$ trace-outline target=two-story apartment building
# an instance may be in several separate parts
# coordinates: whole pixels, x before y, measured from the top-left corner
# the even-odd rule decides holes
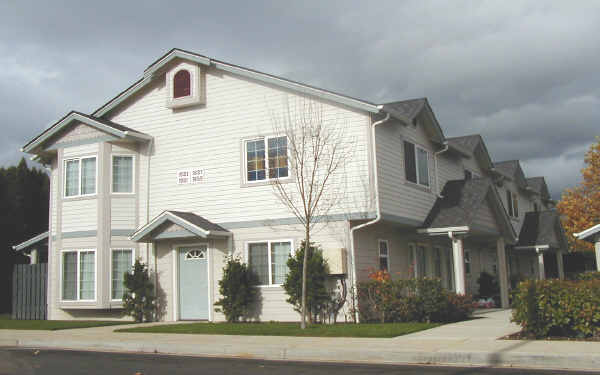
[[[499,276],[504,306],[508,304],[509,275],[544,276],[544,254],[566,252],[565,239],[542,176],[527,180],[517,161],[493,163],[480,135],[446,138],[426,98],[377,105],[175,48],[147,67],[141,79],[91,114],[70,112],[22,148],[51,170],[49,249],[48,315],[50,319],[122,318],[123,276],[137,257],[149,266],[157,289],[160,320],[201,319],[217,321],[224,317],[213,310],[225,256],[239,256],[258,274],[262,299],[256,315],[261,320],[293,321],[299,319],[281,288],[286,272],[286,261],[305,235],[295,216],[275,197],[272,182],[293,183],[294,166],[289,162],[287,137],[273,126],[275,118],[303,108],[289,104],[309,101],[318,105],[325,123],[343,124],[346,140],[341,144],[353,154],[339,173],[346,184],[341,199],[315,229],[312,239],[322,247],[336,276],[351,286],[367,278],[372,269],[386,269],[395,277],[423,276],[440,277],[446,287],[461,293],[477,293],[477,278],[482,269]],[[562,271],[562,256],[555,261]]]

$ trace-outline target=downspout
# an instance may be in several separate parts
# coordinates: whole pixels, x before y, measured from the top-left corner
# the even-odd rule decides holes
[[[146,224],[148,224],[150,220],[149,221],[150,208],[149,210],[150,198],[150,179],[151,161],[151,157],[154,140],[153,138],[149,141],[148,148],[148,152],[147,175],[147,179],[146,214]],[[146,260],[149,264],[150,250],[150,245],[148,242],[146,245]]]
[[[355,257],[354,240],[354,232],[358,230],[377,223],[381,220],[381,213],[379,197],[378,174],[378,168],[377,159],[375,130],[376,126],[384,123],[389,120],[391,114],[387,113],[385,118],[372,124],[371,133],[373,156],[374,184],[375,195],[376,213],[375,219],[351,228],[350,233],[350,248],[352,264],[352,270],[353,274],[352,283],[354,291],[353,295],[354,301],[354,305],[357,306],[357,279],[356,274],[357,274]],[[359,316],[358,309],[355,307],[355,322],[359,323]]]
[[[439,179],[438,162],[438,155],[439,155],[447,151],[449,147],[447,141],[445,141],[444,144],[444,148],[441,150],[434,153],[434,157],[435,175],[435,181],[437,193],[436,194],[438,198],[444,198],[441,194],[441,190],[438,183]]]

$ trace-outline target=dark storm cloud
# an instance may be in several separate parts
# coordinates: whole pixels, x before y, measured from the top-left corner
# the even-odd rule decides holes
[[[482,133],[494,160],[521,159],[526,173],[547,176],[553,196],[557,197],[562,189],[577,183],[584,153],[597,134],[600,117],[600,47],[600,7],[597,2],[579,1],[576,8],[568,2],[394,1],[363,2],[331,1],[284,2],[280,1],[245,2],[154,1],[50,2],[4,1],[0,6],[0,113],[5,134],[0,143],[0,163],[13,162],[20,157],[17,148],[72,108],[90,112],[137,79],[148,64],[174,46],[377,102],[382,102],[427,96],[448,136]]]

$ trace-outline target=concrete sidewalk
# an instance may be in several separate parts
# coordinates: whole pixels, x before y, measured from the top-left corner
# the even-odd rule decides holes
[[[479,314],[477,319],[443,326],[409,335],[388,339],[285,337],[129,333],[117,333],[112,331],[128,326],[116,326],[54,331],[32,331],[0,330],[0,346],[43,348],[59,348],[77,350],[118,351],[187,355],[252,358],[274,360],[353,362],[399,364],[424,364],[531,367],[562,369],[600,370],[600,342],[534,341],[497,340],[502,336],[518,331],[519,327],[509,322],[510,311],[505,310]]]

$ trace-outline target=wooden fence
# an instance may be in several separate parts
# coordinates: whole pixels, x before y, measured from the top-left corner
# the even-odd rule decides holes
[[[13,275],[12,317],[12,319],[25,320],[43,320],[47,319],[47,263],[42,263],[38,264],[18,264],[14,266]]]

